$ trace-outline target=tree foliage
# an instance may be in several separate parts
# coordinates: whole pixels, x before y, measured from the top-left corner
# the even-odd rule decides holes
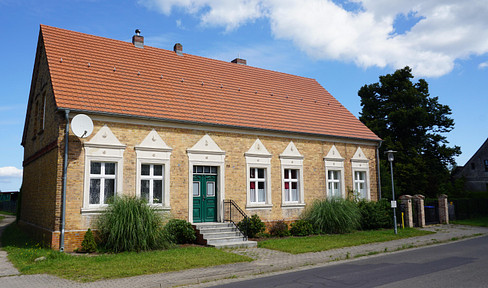
[[[391,193],[391,185],[389,164],[386,157],[382,157],[384,151],[391,149],[396,151],[394,165],[395,194],[421,194],[429,196],[434,196],[440,193],[440,188],[449,178],[448,166],[455,164],[454,157],[460,154],[459,146],[449,147],[445,134],[451,131],[454,127],[454,123],[449,106],[440,104],[437,97],[431,97],[429,93],[428,84],[424,79],[419,79],[417,83],[413,83],[411,70],[408,66],[398,70],[394,73],[379,77],[380,82],[363,86],[358,93],[361,99],[362,112],[359,119],[384,141],[380,151],[383,195],[388,197]]]

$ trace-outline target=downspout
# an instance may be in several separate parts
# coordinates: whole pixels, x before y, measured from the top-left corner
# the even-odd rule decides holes
[[[382,141],[380,141],[378,146],[377,147],[376,151],[377,161],[377,169],[378,193],[379,197],[378,200],[381,200],[382,196],[381,187],[380,167],[379,149],[382,145]]]
[[[70,110],[68,108],[65,112],[66,125],[65,132],[65,142],[64,157],[63,176],[62,199],[62,215],[61,224],[60,247],[60,251],[64,253],[64,242],[65,230],[66,198],[67,177],[68,155],[69,130],[70,128],[69,118],[69,114]]]

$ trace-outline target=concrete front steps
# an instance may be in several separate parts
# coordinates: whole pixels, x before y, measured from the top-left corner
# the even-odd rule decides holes
[[[236,248],[257,247],[257,242],[253,241],[248,241],[244,236],[237,228],[233,223],[226,223],[209,222],[205,223],[194,223],[193,226],[196,231],[197,237],[197,243],[204,245],[212,246],[218,248]]]

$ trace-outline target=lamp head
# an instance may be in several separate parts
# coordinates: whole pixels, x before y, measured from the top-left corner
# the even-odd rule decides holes
[[[389,162],[393,162],[394,160],[394,153],[398,152],[397,151],[389,150],[384,152],[386,153],[384,154],[387,154],[388,160]]]

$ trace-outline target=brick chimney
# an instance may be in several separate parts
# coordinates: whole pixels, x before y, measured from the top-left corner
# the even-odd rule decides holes
[[[233,63],[245,65],[247,65],[247,61],[244,59],[239,58],[235,58],[235,59],[231,61]]]
[[[182,44],[178,43],[175,44],[173,49],[176,54],[180,56],[184,55],[183,54],[183,51],[182,53],[183,49]]]
[[[144,48],[144,37],[142,36],[140,36],[140,30],[138,29],[136,29],[135,32],[137,34],[133,35],[132,40],[133,45],[138,48]]]

